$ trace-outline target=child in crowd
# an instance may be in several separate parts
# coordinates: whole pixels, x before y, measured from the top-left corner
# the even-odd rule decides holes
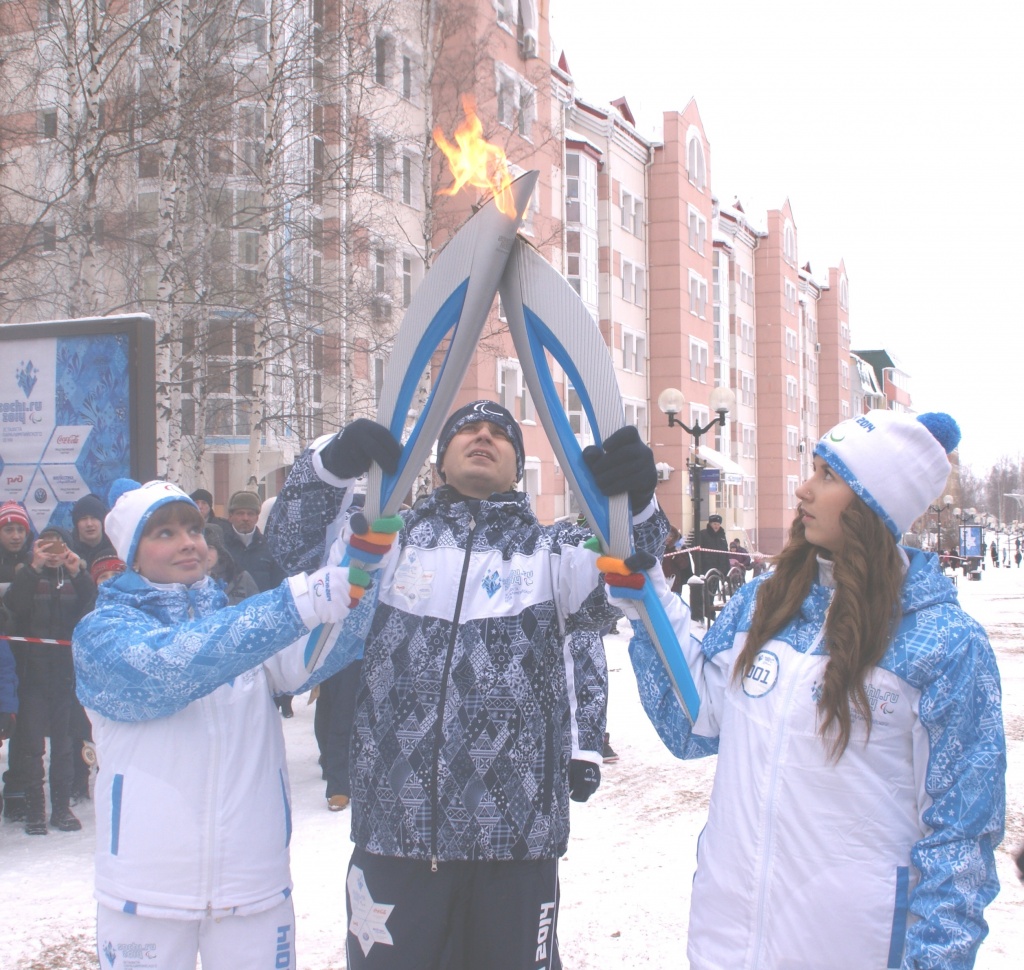
[[[288,852],[291,818],[283,733],[271,698],[274,690],[293,689],[326,676],[342,665],[344,650],[326,651],[307,666],[305,647],[308,632],[320,624],[342,622],[351,605],[348,569],[329,567],[291,579],[232,608],[219,585],[208,576],[204,520],[194,502],[176,486],[156,480],[143,485],[123,479],[114,483],[105,529],[127,571],[101,584],[96,606],[75,631],[74,650],[79,696],[91,716],[101,768],[96,784],[97,849],[96,854],[97,941],[101,964],[113,966],[143,946],[156,967],[194,967],[198,954],[205,970],[244,970],[267,967],[295,970],[294,922]]]
[[[827,966],[833,970],[888,967],[970,970],[988,927],[982,913],[998,890],[994,852],[1004,833],[1006,755],[998,669],[984,630],[961,609],[935,555],[898,545],[899,539],[945,487],[960,430],[948,415],[872,411],[832,428],[815,447],[812,476],[797,489],[798,514],[773,572],[741,587],[701,642],[689,639],[685,606],[665,588],[660,569],[648,572],[674,622],[700,695],[700,713],[692,726],[682,711],[644,629],[636,622],[630,651],[643,705],[667,747],[680,759],[718,754],[708,822],[700,837],[689,919],[688,956],[693,970],[724,967],[790,970]]]
[[[119,557],[111,555],[95,561],[90,568],[90,573],[97,587],[102,583],[119,575],[127,570],[126,564]]]

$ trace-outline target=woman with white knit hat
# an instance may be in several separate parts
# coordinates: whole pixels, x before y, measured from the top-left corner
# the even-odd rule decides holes
[[[195,967],[198,954],[205,970],[247,970],[270,966],[295,970],[295,930],[288,851],[291,817],[283,736],[272,698],[274,690],[291,690],[340,670],[347,653],[340,645],[311,660],[305,652],[309,632],[321,624],[342,622],[356,598],[351,588],[356,571],[333,566],[285,580],[279,586],[229,607],[220,585],[207,575],[206,523],[194,501],[173,483],[115,481],[105,529],[128,570],[100,586],[95,610],[75,627],[73,646],[78,694],[92,721],[100,769],[95,790],[97,841],[96,855],[97,943],[103,966],[131,965],[144,952],[146,967]]]
[[[719,754],[708,822],[700,837],[689,924],[688,954],[692,970],[726,967],[761,969],[970,968],[987,930],[982,911],[999,890],[993,853],[1003,835],[1005,755],[998,670],[984,630],[962,610],[934,555],[898,545],[899,539],[944,488],[960,431],[949,415],[873,411],[832,428],[815,448],[813,475],[798,488],[799,512],[773,572],[745,585],[699,644],[689,637],[687,612],[679,598],[663,591],[701,696],[700,713],[692,727],[679,707],[644,630],[638,622],[630,651],[644,707],[666,745],[681,759]],[[664,591],[660,569],[647,577]]]

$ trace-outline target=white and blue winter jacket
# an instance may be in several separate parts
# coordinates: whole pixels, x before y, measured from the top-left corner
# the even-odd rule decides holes
[[[128,571],[100,587],[96,608],[75,629],[73,643],[78,695],[92,722],[100,766],[96,786],[96,898],[105,905],[149,916],[194,919],[198,914],[253,913],[276,905],[291,893],[288,847],[291,833],[290,798],[281,720],[273,703],[273,693],[295,690],[311,679],[303,657],[306,634],[318,623],[297,589],[294,595],[288,581],[230,608],[220,587],[209,578],[191,586],[157,586]],[[343,647],[321,656],[312,680],[322,679],[346,661]]]
[[[761,578],[741,588],[700,643],[686,637],[689,664],[702,699],[692,733],[643,629],[637,623],[630,651],[644,707],[667,747],[680,759],[719,753],[708,822],[700,838],[689,925],[688,953],[692,970],[821,970],[882,970],[969,970],[987,929],[982,912],[998,891],[994,853],[1003,833],[1005,752],[996,661],[983,629],[959,608],[954,588],[930,554],[905,549],[910,561],[902,593],[902,614],[893,641],[865,684],[871,707],[871,728],[855,713],[849,745],[835,763],[820,735],[817,703],[829,650],[822,633],[832,588],[814,583],[799,615],[762,648],[740,684],[731,675],[749,629]],[[685,607],[675,605],[677,629],[687,629]]]
[[[556,858],[565,852],[569,830],[568,764],[573,756],[600,757],[601,734],[591,729],[596,718],[603,724],[606,672],[590,636],[575,636],[577,630],[596,630],[621,614],[606,601],[593,552],[581,546],[589,533],[567,523],[542,527],[523,493],[500,493],[476,502],[445,485],[404,513],[395,549],[375,575],[373,586],[344,626],[370,621],[357,699],[351,761],[354,843],[376,855],[438,861],[518,861]],[[316,568],[351,499],[352,480],[336,479],[321,467],[314,449],[298,458],[268,520],[267,534],[276,558],[288,570]],[[654,502],[634,519],[637,545],[650,551],[662,549],[668,523]]]

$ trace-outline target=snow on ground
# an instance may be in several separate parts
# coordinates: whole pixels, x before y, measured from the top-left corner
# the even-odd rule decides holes
[[[562,906],[559,930],[560,947],[566,970],[610,970],[614,968],[684,968],[688,906],[697,835],[703,825],[715,761],[679,762],[665,751],[639,706],[626,651],[627,635],[610,635],[606,640],[611,675],[610,732],[620,761],[604,766],[601,789],[586,805],[574,805],[570,846],[561,866]],[[0,823],[0,870],[4,884],[0,966],[4,970],[94,970],[98,967],[93,946],[94,903],[91,896],[94,819],[91,802],[77,807],[85,829],[80,833],[26,837],[20,824]],[[294,718],[283,723],[289,751],[294,817],[292,859],[298,927],[298,964],[301,970],[340,970],[345,967],[344,885],[349,851],[349,813],[331,814],[326,809],[312,729],[312,709],[297,697]],[[988,569],[980,583],[959,582],[963,606],[986,626],[998,655],[1003,679],[1005,719],[1009,752],[1007,834],[998,856],[1001,892],[987,912],[991,930],[977,961],[978,970],[1017,970],[1024,952],[1024,888],[1016,878],[1009,852],[1024,840],[1024,569]]]

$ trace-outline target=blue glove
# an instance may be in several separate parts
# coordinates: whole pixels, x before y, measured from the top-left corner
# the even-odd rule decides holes
[[[355,478],[367,472],[374,461],[389,475],[397,470],[402,448],[386,427],[368,419],[362,418],[354,421],[339,432],[320,452],[320,459],[324,468],[336,477],[344,479]]]
[[[585,802],[596,791],[600,784],[600,769],[598,765],[588,761],[573,759],[570,763],[569,783],[570,799],[579,802]]]
[[[603,494],[610,496],[628,492],[633,513],[637,513],[651,502],[657,482],[657,471],[652,450],[642,441],[636,428],[628,425],[612,433],[605,441],[603,447],[591,445],[584,449],[582,455],[594,476],[595,483]]]

